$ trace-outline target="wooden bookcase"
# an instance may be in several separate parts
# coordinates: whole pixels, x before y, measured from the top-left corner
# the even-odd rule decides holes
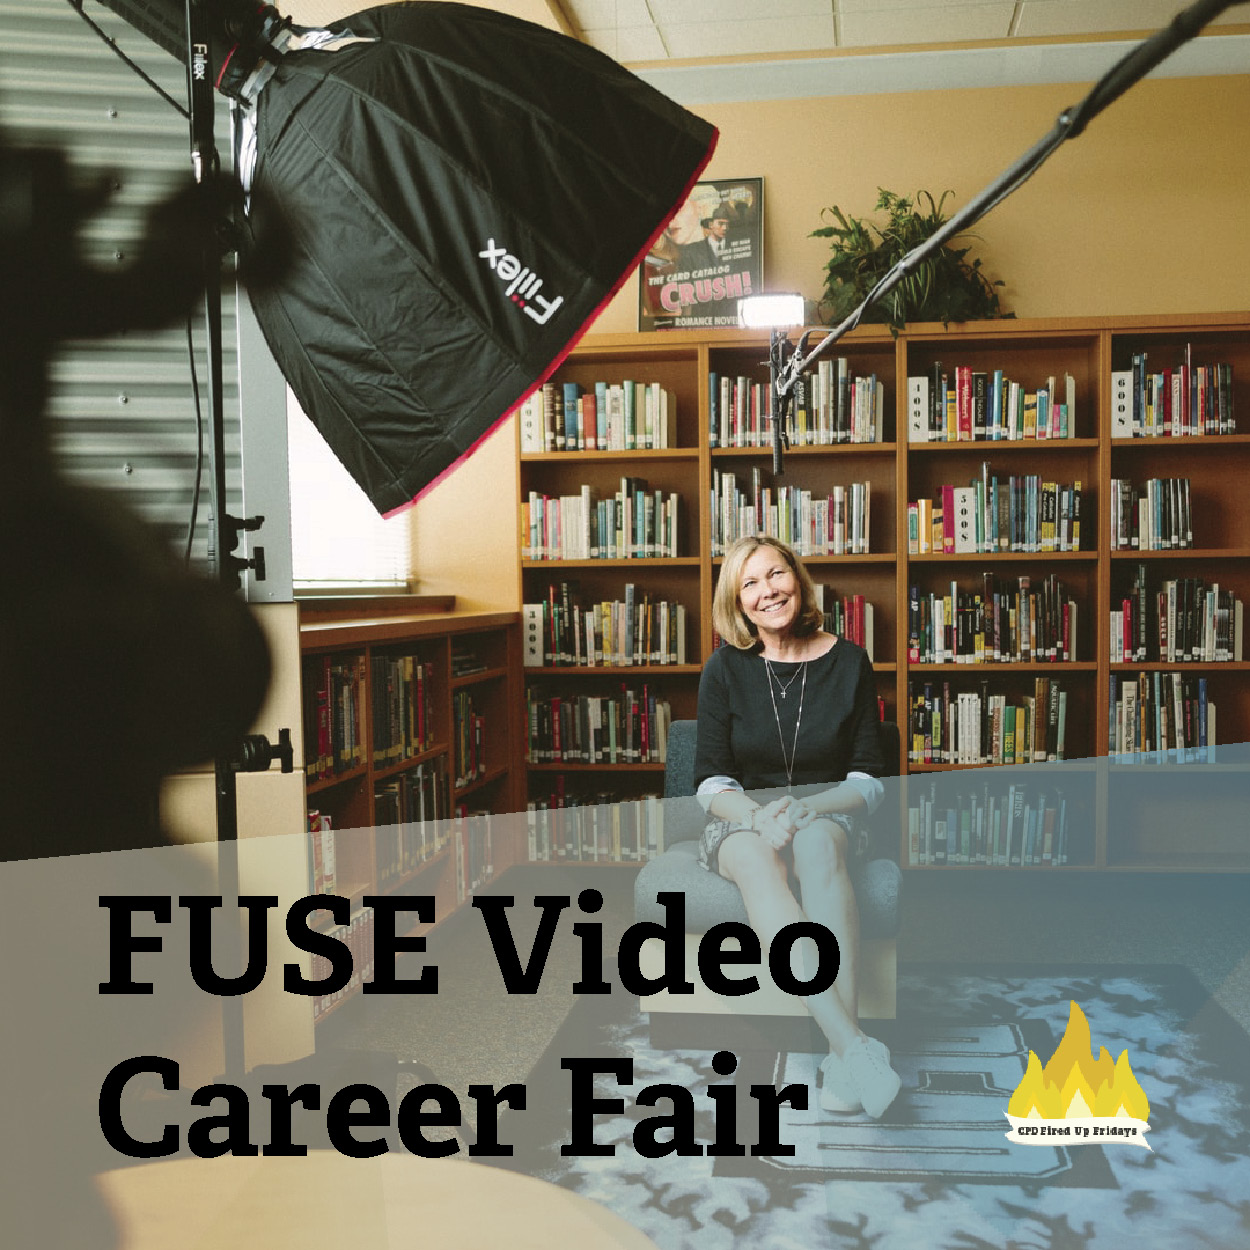
[[[360,901],[367,895],[398,893],[433,897],[437,924],[461,906],[468,894],[520,861],[526,849],[491,823],[491,816],[522,809],[518,614],[390,609],[382,599],[369,605],[302,607],[299,625],[310,833],[309,891],[333,893],[349,898],[355,927],[368,923]],[[332,1003],[314,1003],[317,1019],[350,996],[353,986]],[[332,836],[322,840],[313,817],[327,816]],[[426,932],[433,925],[414,923],[410,933]]]
[[[825,494],[832,484],[871,483],[869,554],[807,557],[808,568],[836,596],[861,592],[874,606],[874,667],[887,716],[905,729],[900,770],[912,792],[962,765],[908,763],[907,730],[912,683],[949,684],[953,692],[987,689],[1019,700],[1034,692],[1038,677],[1059,679],[1067,699],[1065,761],[1031,765],[1029,775],[1064,780],[1091,830],[1069,861],[1073,867],[1133,870],[1250,870],[1250,847],[1229,831],[1187,829],[1182,847],[1156,791],[1166,787],[1167,767],[1111,762],[1111,683],[1160,669],[1204,680],[1218,709],[1217,743],[1250,742],[1250,662],[1111,664],[1110,612],[1143,561],[1152,578],[1199,577],[1250,598],[1250,506],[1243,484],[1250,475],[1250,313],[1212,315],[999,321],[950,326],[916,324],[895,338],[883,327],[864,327],[845,337],[832,354],[846,357],[852,375],[876,375],[884,389],[882,441],[790,448],[781,485]],[[525,687],[547,697],[607,696],[624,685],[644,683],[668,700],[674,718],[694,717],[700,667],[713,648],[710,604],[721,560],[712,555],[711,491],[727,472],[749,489],[753,474],[771,484],[771,447],[715,447],[709,431],[715,403],[710,374],[767,381],[767,336],[758,332],[718,330],[588,336],[553,377],[593,392],[595,383],[657,382],[671,394],[671,445],[667,450],[518,451],[518,498],[576,496],[586,485],[596,498],[609,498],[625,475],[682,498],[682,535],[677,557],[662,559],[518,559],[519,596],[523,606],[561,595],[563,583],[586,604],[623,597],[623,588],[685,605],[687,664],[611,667],[529,666],[522,671]],[[917,664],[908,659],[909,590],[978,589],[986,572],[1005,581],[1056,575],[1079,606],[1076,659],[985,664]],[[909,554],[907,503],[977,477],[984,461],[999,475],[1030,474],[1082,487],[1079,551]],[[1073,437],[1050,441],[908,442],[908,378],[930,373],[937,362],[953,375],[956,365],[991,374],[998,369],[1031,390],[1071,374],[1076,409]],[[1145,351],[1152,368],[1172,368],[1189,347],[1193,363],[1231,363],[1240,434],[1156,438],[1112,437],[1112,375]],[[1190,478],[1194,547],[1154,552],[1113,550],[1109,519],[1112,479]],[[523,793],[531,801],[547,801],[557,784],[593,803],[597,795],[627,797],[660,791],[662,763],[646,764],[529,763]],[[1227,789],[1230,812],[1239,800],[1243,769],[1218,760],[1201,764]],[[1141,808],[1141,821],[1106,816]],[[905,794],[903,863],[908,862]]]

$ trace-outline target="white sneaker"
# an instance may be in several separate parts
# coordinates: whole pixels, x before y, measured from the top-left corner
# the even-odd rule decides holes
[[[875,1119],[882,1116],[900,1092],[902,1081],[890,1065],[886,1048],[875,1039],[861,1035],[850,1044],[842,1057],[842,1064],[868,1115]]]
[[[849,1114],[862,1111],[863,1104],[840,1056],[832,1052],[820,1064],[822,1080],[819,1100],[822,1109],[827,1112]]]

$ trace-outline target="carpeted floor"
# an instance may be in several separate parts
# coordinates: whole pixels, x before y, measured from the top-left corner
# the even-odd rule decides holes
[[[698,1143],[714,1139],[709,1082],[725,1083],[711,1068],[714,1031],[705,1050],[653,1050],[635,1001],[619,995],[581,999],[530,1075],[528,1108],[504,1116],[499,1137],[517,1147],[514,1159],[498,1161],[558,1183],[606,1205],[644,1230],[662,1250],[793,1250],[823,1247],[868,1250],[1108,1250],[1245,1249],[1250,1235],[1250,1044],[1186,969],[1167,965],[1105,969],[1039,966],[962,968],[911,966],[901,979],[899,1020],[875,1029],[891,1045],[905,1093],[882,1121],[819,1112],[783,1110],[778,1137],[796,1149],[789,1157],[676,1155],[647,1160],[632,1145],[639,1122],[673,1111],[670,1099],[636,1107],[633,1095],[654,1083],[670,1083],[692,1092]],[[1150,1151],[1127,1145],[1018,1145],[1006,1141],[1006,1106],[1032,1048],[1045,1063],[1067,1025],[1070,999],[1081,1005],[1095,1046],[1127,1057],[1151,1104]],[[595,1116],[592,1139],[614,1154],[565,1156],[560,1147],[572,1140],[570,1072],[560,1065],[568,1057],[632,1059],[632,1082],[622,1086],[606,1074],[595,1079],[595,1097],[624,1099],[624,1113]],[[749,1084],[812,1083],[819,1056],[778,1051],[740,1057],[737,1140],[749,1144],[755,1133]]]

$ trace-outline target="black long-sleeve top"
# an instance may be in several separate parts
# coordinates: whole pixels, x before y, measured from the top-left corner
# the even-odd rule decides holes
[[[785,761],[794,747],[793,787],[839,783],[856,771],[876,778],[883,772],[874,677],[866,651],[841,637],[827,653],[807,662],[806,690],[799,663],[771,662],[774,675],[788,690],[783,699],[774,680],[775,716],[765,661],[759,653],[722,645],[708,660],[701,678],[698,700],[698,726],[695,765],[695,786],[714,776],[732,776],[746,791],[787,786]],[[801,700],[803,708],[795,747],[795,729]]]

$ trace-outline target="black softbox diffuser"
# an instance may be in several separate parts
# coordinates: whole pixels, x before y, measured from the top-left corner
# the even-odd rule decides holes
[[[335,50],[287,51],[254,102],[257,158],[252,186],[255,234],[264,237],[264,204],[272,205],[293,237],[294,259],[284,280],[254,296],[255,309],[274,356],[304,410],[380,511],[390,512],[409,503],[468,453],[551,372],[634,268],[695,183],[715,145],[716,131],[599,52],[559,33],[489,10],[459,4],[414,2],[380,5],[330,26],[361,41]],[[172,52],[178,48],[173,0],[153,14],[150,1],[106,1]],[[237,84],[255,54],[230,54],[227,41],[214,40],[214,52]],[[224,0],[227,17],[239,10],[239,0]]]

